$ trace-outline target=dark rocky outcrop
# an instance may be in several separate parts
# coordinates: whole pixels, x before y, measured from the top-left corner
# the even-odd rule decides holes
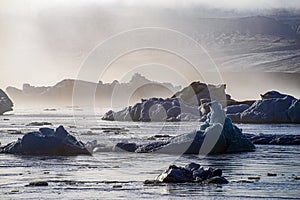
[[[170,165],[169,168],[155,178],[154,182],[163,183],[192,183],[211,184],[226,184],[229,182],[222,175],[222,170],[220,169],[208,167],[209,168],[205,168],[195,163],[191,163],[187,165],[182,167],[181,167],[174,165]],[[146,181],[144,182],[148,182],[150,181]]]
[[[4,91],[0,89],[0,115],[1,115],[6,112],[11,111],[12,111],[13,103],[11,100]]]
[[[63,126],[59,126],[55,131],[49,128],[40,128],[39,131],[26,133],[22,138],[14,142],[10,143],[5,146],[1,147],[0,152],[3,153],[17,154],[26,155],[58,155],[62,156],[77,155],[84,154],[89,155],[91,154],[86,148],[84,144],[66,131]]]

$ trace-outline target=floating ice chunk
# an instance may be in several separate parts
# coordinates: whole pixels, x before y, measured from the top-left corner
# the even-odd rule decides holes
[[[0,115],[1,115],[6,112],[11,111],[12,111],[13,103],[9,97],[8,97],[4,91],[0,89]]]
[[[55,131],[49,128],[40,128],[39,131],[26,133],[22,138],[3,147],[1,147],[1,153],[6,153],[28,155],[63,155],[61,156],[70,155],[74,155],[85,154],[90,155],[90,153],[85,147],[83,143],[79,141],[73,136],[66,131],[63,126],[59,126]]]

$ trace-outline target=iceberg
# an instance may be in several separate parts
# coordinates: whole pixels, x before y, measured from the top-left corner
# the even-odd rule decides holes
[[[136,145],[132,143],[128,144],[124,143],[119,143],[115,146],[119,149],[126,151],[141,153],[153,152],[156,153],[181,154],[215,154],[228,153],[250,151],[256,150],[253,144],[242,132],[238,127],[234,125],[228,117],[226,117],[225,113],[222,109],[220,104],[216,102],[212,102],[210,105],[211,112],[209,114],[205,123],[201,125],[200,130],[189,133],[176,136],[168,140],[164,141],[158,141],[147,144],[140,145]]]
[[[257,101],[251,106],[240,114],[240,122],[245,123],[300,123],[300,105],[299,100],[289,95],[284,96],[280,93],[272,91],[271,96],[269,91],[268,93],[270,97],[266,98],[263,94],[263,99]],[[272,96],[277,98],[272,98]]]
[[[6,112],[11,111],[12,111],[13,103],[11,100],[4,91],[0,89],[0,115],[1,115]]]
[[[224,109],[226,113],[226,115],[231,114],[241,113],[242,112],[249,108],[250,106],[246,104],[241,104],[237,105],[234,105],[228,106]]]
[[[144,122],[157,121],[182,121],[199,120],[201,115],[200,111],[199,111],[198,107],[187,105],[178,99],[174,99],[168,98],[165,99],[161,98],[154,98],[156,97],[148,99],[142,99],[140,103],[138,103],[133,106],[129,106],[119,111],[115,112],[111,110],[104,114],[102,118],[103,120],[114,121],[114,120],[119,121],[140,121]]]
[[[86,155],[92,155],[90,153],[82,142],[77,140],[74,136],[70,135],[64,128],[63,126],[59,126],[56,130],[48,128],[40,128],[39,131],[26,133],[22,138],[14,142],[8,144],[0,149],[0,153],[18,154],[25,155],[55,155],[64,156],[85,154]]]
[[[209,104],[214,101],[217,101],[224,107],[228,106],[227,109],[228,114],[232,114],[232,112],[239,113],[243,111],[253,104],[255,101],[237,101],[231,98],[231,96],[225,92],[226,86],[225,84],[215,85],[207,84],[195,81],[188,86],[177,92],[169,98],[157,98],[155,97],[147,99],[142,99],[141,102],[135,104],[135,105],[126,107],[119,111],[110,110],[103,115],[102,120],[117,121],[140,121],[144,122],[159,121],[167,122],[186,121],[198,121],[204,117],[206,120],[206,116],[210,111]]]
[[[300,123],[300,100],[290,95],[283,94],[277,91],[270,91],[261,95],[261,100],[257,100],[250,106],[241,104],[237,105],[229,106],[225,108],[227,117],[229,117],[233,122],[244,123],[264,123],[268,124],[277,123]]]
[[[279,98],[283,98],[287,96],[292,97],[292,96],[285,94],[283,94],[277,91],[271,90],[273,91],[269,91],[264,94],[262,94],[260,95],[262,100],[269,99]]]
[[[287,112],[288,116],[292,123],[300,123],[300,100],[298,99],[294,99],[292,102],[291,106],[289,107]]]

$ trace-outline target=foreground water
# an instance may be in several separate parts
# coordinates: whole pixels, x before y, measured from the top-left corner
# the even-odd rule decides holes
[[[175,199],[183,197],[193,199],[218,198],[222,199],[257,198],[265,198],[296,199],[300,198],[300,169],[300,146],[284,146],[256,145],[256,152],[209,156],[187,155],[149,154],[137,154],[125,152],[98,152],[90,156],[60,157],[35,157],[0,154],[0,185],[1,199],[124,199],[138,199],[142,198]],[[149,137],[157,134],[174,136],[197,129],[201,123],[193,122],[171,123],[145,123],[123,122],[109,122],[100,120],[101,111],[96,111],[97,115],[75,108],[75,117],[73,108],[59,109],[55,111],[44,111],[40,109],[17,109],[13,114],[0,116],[0,141],[5,144],[21,137],[24,132],[38,129],[38,126],[25,126],[31,122],[51,122],[53,128],[63,124],[67,130],[84,142],[95,140],[101,144],[112,145],[119,141],[150,142]],[[225,177],[229,180],[230,184],[222,185],[177,184],[144,185],[143,181],[147,179],[153,179],[171,164],[184,165],[190,162],[195,162],[205,166],[217,167],[222,169]],[[291,134],[300,135],[300,126],[283,124],[271,125],[263,125],[239,124],[245,133]],[[32,181],[47,181],[50,185],[43,187],[24,187]],[[120,131],[104,131],[100,128],[116,128],[121,128]],[[278,176],[267,176],[267,173],[273,173]],[[250,177],[261,177],[255,180]]]

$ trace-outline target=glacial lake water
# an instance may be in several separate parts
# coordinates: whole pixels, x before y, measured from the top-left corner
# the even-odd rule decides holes
[[[175,155],[146,153],[148,154],[140,154],[125,152],[97,152],[90,156],[54,157],[23,156],[0,154],[0,199],[145,199],[179,199],[183,198],[196,199],[238,199],[242,198],[295,199],[300,199],[300,146],[256,145],[256,152],[205,156],[197,155]],[[48,122],[53,123],[52,128],[62,125],[72,134],[84,142],[96,140],[100,144],[109,146],[121,141],[130,141],[142,143],[152,142],[148,138],[156,134],[173,136],[198,129],[201,123],[197,122],[157,123],[117,122],[101,121],[102,109],[94,113],[77,109],[74,117],[74,109],[70,108],[58,109],[54,111],[45,111],[41,109],[25,109],[17,109],[10,114],[0,116],[0,140],[3,145],[22,137],[22,134],[29,131],[38,130],[39,126],[25,126],[31,122]],[[223,185],[176,184],[143,185],[143,181],[147,179],[153,179],[171,164],[184,165],[191,162],[195,162],[204,166],[216,167],[223,170],[223,175],[229,180],[229,184]],[[236,124],[246,133],[291,134],[300,135],[300,125],[284,124],[267,125],[263,124]],[[49,185],[44,187],[24,187],[32,181],[47,181]],[[105,132],[100,128],[113,128],[121,128],[121,132]],[[248,177],[260,177],[260,180],[253,180]],[[267,173],[274,173],[278,176],[267,176]]]

